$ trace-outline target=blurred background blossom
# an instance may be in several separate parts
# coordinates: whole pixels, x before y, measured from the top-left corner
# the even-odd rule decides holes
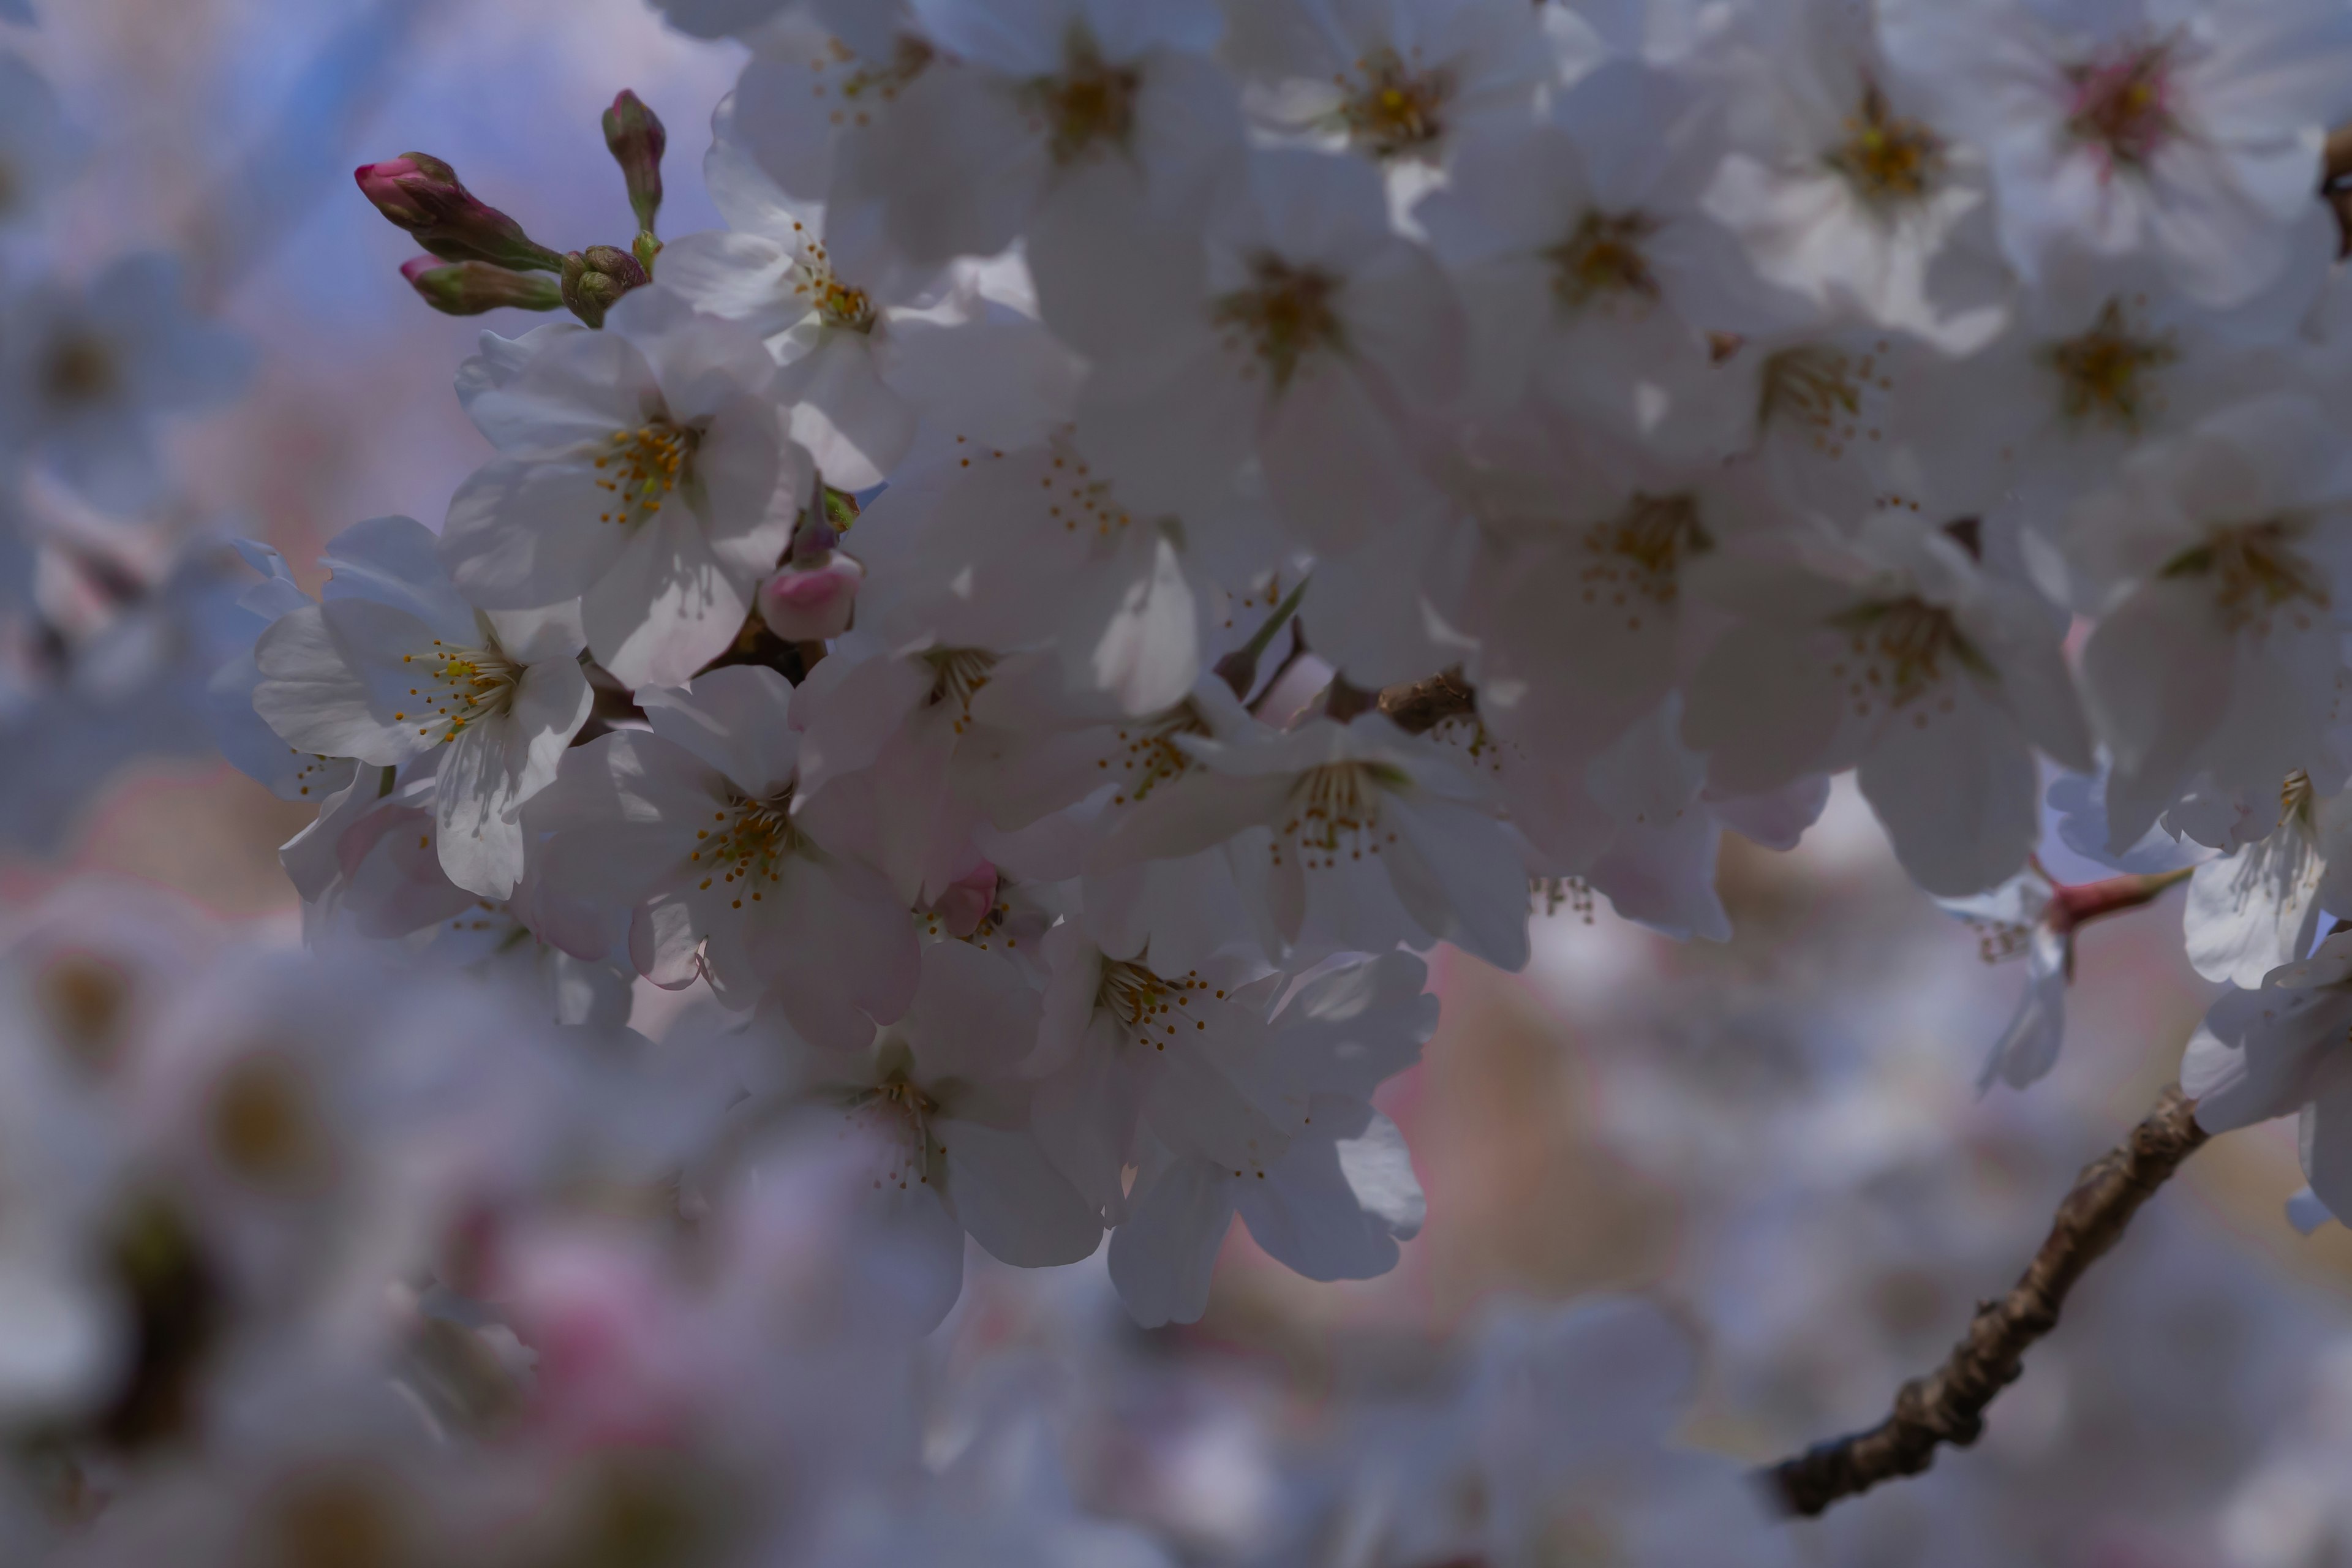
[[[1236,1228],[1198,1326],[1145,1332],[1129,1324],[1096,1260],[1032,1274],[971,1257],[971,1286],[929,1352],[954,1379],[923,1434],[927,1461],[1016,1466],[1025,1440],[1058,1453],[1075,1508],[1144,1524],[1189,1561],[1397,1564],[1360,1483],[1450,1419],[1515,1314],[1602,1292],[1646,1292],[1692,1332],[1703,1371],[1683,1437],[1745,1462],[1878,1419],[1901,1380],[1926,1369],[2032,1251],[2072,1174],[2144,1110],[2213,993],[2181,958],[2177,894],[2083,941],[2063,1061],[2031,1099],[1974,1082],[2024,978],[1909,887],[1856,797],[1844,791],[1795,854],[1724,846],[1728,943],[1677,943],[1573,902],[1538,925],[1536,962],[1514,978],[1449,952],[1437,966],[1445,1019],[1424,1060],[1384,1092],[1429,1193],[1429,1222],[1394,1273],[1362,1284],[1315,1285],[1266,1263]],[[426,150],[558,249],[615,240],[626,208],[594,125],[616,88],[631,87],[670,125],[669,233],[717,225],[698,169],[709,114],[741,64],[733,47],[683,38],[632,0],[60,0],[0,35],[54,89],[54,123],[23,88],[0,105],[0,132],[34,216],[0,212],[0,260],[14,297],[93,298],[124,257],[169,254],[207,336],[173,348],[221,383],[179,400],[161,429],[162,495],[111,512],[32,454],[22,506],[50,551],[33,586],[52,646],[12,650],[0,892],[19,941],[70,906],[103,909],[121,942],[139,921],[285,946],[299,924],[276,848],[310,816],[221,763],[183,723],[252,579],[226,542],[266,540],[312,589],[319,545],[358,519],[403,512],[437,526],[451,490],[485,454],[448,387],[482,324],[425,310],[397,272],[412,250],[350,187],[354,163]],[[2352,1235],[2294,1233],[2284,1205],[2302,1183],[2285,1123],[2214,1143],[2090,1278],[1975,1448],[1794,1531],[1807,1560],[1837,1564],[2024,1563],[2316,1568],[2352,1562]],[[655,1035],[701,1004],[641,989],[635,1026]]]

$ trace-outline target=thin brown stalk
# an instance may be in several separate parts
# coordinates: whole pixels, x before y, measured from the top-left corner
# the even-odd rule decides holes
[[[2116,1244],[2133,1215],[2209,1136],[2195,1120],[2195,1102],[2172,1085],[2125,1141],[2085,1167],[2058,1209],[2049,1236],[2016,1285],[2004,1297],[1981,1304],[1967,1332],[1941,1367],[1902,1386],[1888,1417],[1872,1428],[1820,1445],[1769,1468],[1761,1476],[1790,1513],[1808,1517],[1883,1481],[1926,1471],[1938,1446],[1968,1447],[1981,1434],[1985,1411],[2000,1390],[2020,1376],[2025,1352],[2056,1327],[2066,1295],[2090,1265]]]

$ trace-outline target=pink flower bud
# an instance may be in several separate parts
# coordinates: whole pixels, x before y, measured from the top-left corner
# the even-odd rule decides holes
[[[834,551],[810,563],[789,563],[767,581],[759,591],[758,605],[763,621],[775,635],[787,641],[822,640],[840,636],[847,629],[864,570],[857,560]]]
[[[976,932],[995,904],[1000,875],[992,863],[982,860],[941,893],[932,903],[932,911],[939,920],[941,931],[957,939],[967,939]]]
[[[641,233],[651,234],[664,193],[660,167],[666,149],[666,131],[657,117],[634,92],[624,89],[603,116],[603,128],[608,149],[624,174],[629,199]]]
[[[394,159],[360,166],[354,177],[362,191],[386,219],[413,235],[422,247],[445,261],[482,261],[513,270],[560,270],[562,258],[530,240],[519,224],[509,216],[478,201],[462,185],[449,164],[424,153],[407,153]]]

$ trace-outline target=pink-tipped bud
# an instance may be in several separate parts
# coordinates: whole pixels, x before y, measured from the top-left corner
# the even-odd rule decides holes
[[[864,570],[857,561],[838,552],[831,552],[814,561],[788,564],[769,579],[759,590],[758,605],[762,620],[778,637],[793,642],[823,640],[841,636],[848,627]]]
[[[452,315],[472,315],[504,307],[543,311],[563,308],[559,282],[544,275],[515,272],[481,261],[445,262],[430,257],[419,257],[403,264],[402,272],[421,297],[436,310]]]
[[[478,201],[463,186],[449,164],[424,153],[407,153],[395,159],[362,165],[354,172],[359,188],[386,219],[412,235],[424,248],[446,261],[478,261],[514,270],[559,271],[563,258],[534,243],[512,217]]]
[[[624,174],[630,203],[641,233],[652,233],[664,194],[660,166],[666,149],[666,132],[658,117],[632,91],[624,89],[603,116],[603,128],[607,147]]]
[[[930,906],[942,931],[960,940],[969,938],[978,931],[995,905],[1000,876],[992,864],[983,860],[944,890]]]

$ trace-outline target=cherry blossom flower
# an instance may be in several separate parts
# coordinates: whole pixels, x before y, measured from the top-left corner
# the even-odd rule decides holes
[[[1732,794],[1768,791],[1802,773],[1857,765],[1859,781],[1908,872],[1925,889],[1950,897],[1979,891],[2005,879],[2021,866],[2037,833],[2033,744],[2077,768],[2090,762],[2088,739],[2058,644],[2063,626],[2032,589],[1981,570],[1958,542],[1905,510],[1874,515],[1850,545],[1826,539],[1779,561],[1721,555],[1707,563],[1706,594],[1743,618],[1714,646],[1692,679],[1683,735],[1707,756],[1711,784]]]
[[[2347,1029],[2352,1029],[2352,937],[2326,938],[2308,958],[2274,968],[2256,989],[2234,989],[2215,1004],[2185,1052],[2180,1077],[2184,1090],[2197,1100],[2199,1123],[2216,1132],[2298,1112],[2303,1172],[2319,1200],[2336,1215],[2352,1213],[2352,1141],[2346,1118],[2352,1106],[2352,1057],[2347,1057]]]
[[[484,610],[540,609],[577,597],[588,646],[604,667],[630,686],[682,684],[740,630],[757,584],[778,563],[806,496],[805,461],[788,438],[773,362],[746,331],[694,312],[679,297],[656,287],[635,290],[612,310],[605,331],[551,333],[519,369],[478,372],[467,410],[502,453],[458,489],[440,543],[441,557],[457,591]]]
[[[1376,172],[1358,161],[1296,151],[1263,151],[1247,163],[1248,196],[1223,208],[1205,250],[1139,221],[1039,236],[1030,251],[1047,323],[1093,363],[1080,395],[1077,447],[1116,475],[1128,505],[1184,515],[1223,500],[1243,465],[1255,458],[1269,498],[1306,542],[1340,549],[1436,506],[1435,492],[1410,462],[1403,426],[1412,410],[1442,406],[1459,391],[1465,330],[1446,279],[1425,251],[1390,230]]]
[[[931,262],[1002,251],[1058,205],[1075,213],[1086,204],[1073,194],[1117,187],[1160,212],[1196,216],[1218,171],[1240,151],[1240,121],[1232,84],[1207,57],[1223,28],[1214,0],[1048,0],[1041,5],[1002,0],[909,0],[926,45],[943,58],[906,80],[877,133],[874,154],[845,194],[881,201],[891,237],[912,258]]]
[[[654,731],[618,731],[566,753],[555,783],[534,800],[526,826],[545,837],[541,912],[548,938],[582,959],[604,957],[610,914],[627,912],[626,952],[640,974],[672,989],[706,976],[720,993],[749,1003],[766,994],[801,1037],[830,1049],[856,1050],[870,1042],[874,1023],[900,1017],[917,982],[916,941],[908,909],[857,853],[857,826],[838,801],[802,795],[797,773],[800,736],[792,727],[792,689],[772,669],[733,666],[701,676],[688,689],[649,689],[639,693]]]
[[[730,229],[684,236],[664,247],[661,280],[699,310],[741,323],[769,342],[782,366],[777,393],[792,407],[791,430],[830,484],[864,491],[895,472],[915,440],[919,422],[994,446],[1027,439],[1066,414],[1076,379],[1067,356],[1034,324],[1005,310],[992,315],[974,279],[899,262],[869,243],[845,259],[830,248],[845,226],[856,243],[858,228],[820,205],[793,202],[723,138],[714,147],[706,175]]]
[[[2242,302],[2278,280],[2296,247],[2324,247],[2325,220],[2312,202],[2323,134],[2347,109],[2341,62],[2352,58],[2352,20],[2326,3],[2248,4],[2231,0],[2186,6],[2129,3],[2054,13],[2019,0],[1888,0],[1882,19],[1886,51],[1937,102],[1940,118],[1981,148],[1997,189],[2003,243],[2018,270],[2038,283],[2059,248],[2074,244],[2113,256],[2139,251],[2158,258],[2182,291],[2201,303],[2221,308]]]
[[[2226,408],[2178,441],[2126,459],[2113,486],[2082,503],[2067,520],[2063,544],[2101,622],[2083,651],[2084,703],[2115,763],[2106,796],[2115,844],[2129,844],[2202,773],[2224,791],[2258,801],[2299,769],[2325,794],[2334,794],[2347,765],[2326,742],[2345,682],[2337,606],[2347,603],[2340,535],[2347,471],[2316,407],[2288,394]]]
[[[1019,968],[1003,957],[951,939],[924,949],[920,977],[903,1018],[876,1030],[870,1046],[854,1054],[809,1047],[783,1030],[781,1040],[752,1036],[752,1048],[778,1059],[752,1061],[747,1070],[754,1091],[842,1118],[870,1135],[873,1201],[890,1225],[935,1255],[928,1266],[950,1279],[961,1275],[965,1234],[1003,1262],[1032,1268],[1075,1262],[1094,1253],[1101,1240],[1102,1224],[1094,1208],[1056,1168],[1030,1122],[1033,1085],[1020,1071],[1036,1046],[1040,999]]]
[[[2006,321],[2010,281],[1993,237],[1991,198],[1981,157],[1971,143],[1949,133],[1925,108],[1931,100],[1882,57],[1865,16],[1836,0],[1802,0],[1777,9],[1744,83],[1746,100],[1728,110],[1743,132],[1706,193],[1706,210],[1739,234],[1759,272],[1776,286],[1811,300],[1825,316],[1852,311],[1874,325],[1919,336],[1957,353],[1982,346]]]
[[[212,408],[238,391],[252,363],[252,348],[241,335],[190,312],[179,263],[168,255],[142,252],[116,260],[80,290],[45,281],[13,293],[0,328],[0,447],[26,450],[95,505],[110,512],[134,513],[153,505],[163,494],[163,478],[157,444],[162,416]]]
[[[1105,839],[1090,865],[1104,871],[1141,859],[1189,855],[1236,838],[1236,876],[1271,930],[1286,944],[1326,942],[1352,951],[1377,952],[1402,942],[1420,946],[1446,940],[1507,970],[1526,961],[1526,881],[1520,852],[1507,829],[1485,808],[1476,782],[1433,743],[1408,737],[1375,712],[1342,723],[1315,720],[1286,733],[1219,740],[1181,735],[1175,743],[1203,763],[1200,771],[1160,790],[1129,812]]]
[[[541,612],[478,612],[457,596],[435,558],[433,536],[414,520],[386,517],[339,534],[324,559],[334,570],[319,605],[297,607],[278,617],[257,643],[253,707],[291,748],[320,756],[349,757],[372,767],[395,767],[440,746],[449,748],[438,769],[436,806],[441,864],[458,887],[498,900],[510,895],[524,868],[521,805],[553,779],[562,752],[588,717],[593,697],[579,663],[583,642],[573,605]]]

